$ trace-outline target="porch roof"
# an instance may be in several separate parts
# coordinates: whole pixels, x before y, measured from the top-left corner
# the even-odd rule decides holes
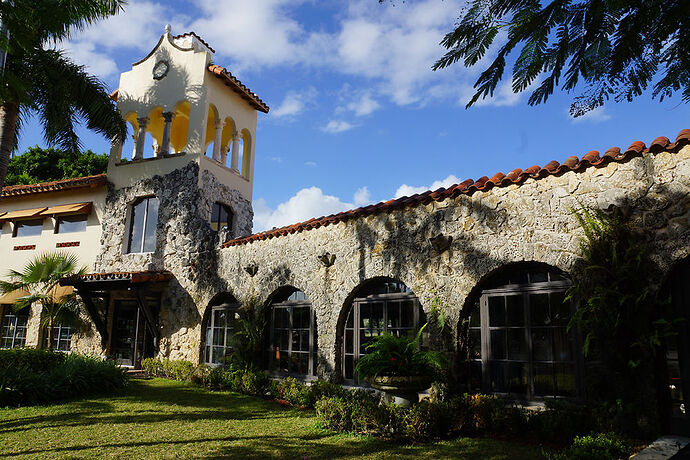
[[[145,271],[117,272],[92,273],[77,275],[72,275],[64,278],[59,282],[63,286],[73,286],[97,284],[104,285],[111,284],[136,284],[164,282],[173,278],[173,274],[168,271],[160,271],[149,270]]]

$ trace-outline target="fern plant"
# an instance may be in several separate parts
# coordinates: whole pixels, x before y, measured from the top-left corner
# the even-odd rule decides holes
[[[355,368],[358,380],[372,378],[380,376],[430,376],[445,368],[447,364],[447,358],[439,351],[424,351],[420,349],[420,343],[423,332],[428,323],[420,329],[415,338],[407,336],[397,336],[387,333],[377,337],[366,348],[369,353],[359,358]]]

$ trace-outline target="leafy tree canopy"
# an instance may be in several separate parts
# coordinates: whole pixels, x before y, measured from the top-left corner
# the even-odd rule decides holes
[[[5,185],[29,184],[105,173],[107,168],[108,156],[104,154],[97,154],[89,150],[83,152],[73,153],[53,148],[44,149],[37,146],[28,149],[24,154],[13,157],[10,161]]]
[[[434,64],[433,70],[445,68],[459,61],[468,67],[490,63],[482,72],[475,84],[476,92],[467,106],[471,106],[481,98],[491,96],[504,75],[508,58],[512,59],[512,88],[515,93],[536,87],[530,95],[529,104],[535,105],[546,101],[557,88],[567,92],[584,88],[571,107],[571,115],[579,116],[601,105],[609,99],[630,101],[652,86],[654,98],[661,100],[679,91],[685,103],[690,101],[690,0],[471,0],[463,10],[455,29],[447,34],[440,43],[449,51]],[[491,46],[493,60],[483,61]]]

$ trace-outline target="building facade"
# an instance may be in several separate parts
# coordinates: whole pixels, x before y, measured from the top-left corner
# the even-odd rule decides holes
[[[77,254],[90,273],[65,279],[63,285],[76,290],[83,302],[84,327],[64,332],[63,348],[112,357],[124,365],[136,367],[146,356],[219,364],[227,349],[232,320],[240,304],[264,307],[267,321],[265,367],[276,374],[354,382],[354,365],[369,341],[383,332],[410,333],[420,329],[433,308],[443,309],[450,332],[443,340],[468,353],[468,384],[478,390],[533,400],[551,397],[582,397],[582,364],[577,357],[578,338],[565,329],[574,306],[563,302],[582,233],[571,211],[581,205],[605,209],[623,207],[636,225],[648,235],[650,251],[658,267],[657,284],[669,287],[679,311],[686,316],[690,298],[686,285],[690,268],[690,130],[681,131],[673,142],[662,136],[648,146],[638,141],[625,150],[617,148],[514,171],[328,216],[252,235],[252,190],[258,112],[269,112],[265,103],[222,67],[212,63],[213,49],[194,33],[172,36],[168,29],[151,53],[123,74],[113,97],[132,130],[132,142],[112,145],[107,175],[4,189],[0,203],[2,271],[19,268],[41,251],[65,250]],[[10,308],[12,297],[3,297],[2,347],[42,345],[39,308],[19,313]],[[690,383],[690,349],[669,347],[667,367],[673,386],[673,407],[679,415]]]

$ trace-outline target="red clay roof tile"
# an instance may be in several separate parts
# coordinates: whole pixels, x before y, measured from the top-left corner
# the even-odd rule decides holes
[[[325,226],[346,221],[351,218],[389,211],[398,208],[456,197],[461,194],[469,195],[477,191],[487,190],[494,186],[505,186],[519,183],[528,176],[536,178],[584,169],[591,166],[604,165],[611,161],[624,162],[629,160],[646,152],[657,153],[661,151],[676,151],[686,145],[690,144],[690,129],[683,129],[678,135],[675,143],[670,143],[668,138],[663,137],[657,138],[646,150],[644,142],[639,141],[632,143],[625,152],[621,153],[619,148],[615,147],[609,148],[601,158],[598,151],[591,151],[584,155],[581,162],[576,156],[569,157],[560,165],[555,161],[550,162],[542,168],[536,165],[524,170],[517,168],[504,176],[500,173],[495,174],[490,180],[485,176],[474,182],[471,178],[453,186],[410,196],[405,196],[377,204],[342,212],[317,219],[319,225]],[[289,229],[289,233],[305,231],[314,226],[298,223],[287,227],[271,230],[225,242],[222,247],[242,245],[258,240],[270,239],[281,235],[284,229]]]
[[[268,113],[269,109],[268,105],[238,79],[231,74],[225,67],[212,64],[208,66],[208,70],[218,78],[224,81],[229,87],[252,105],[256,109],[264,113]]]
[[[107,178],[105,174],[99,174],[101,175],[87,176],[55,181],[26,185],[3,186],[0,198],[6,198],[34,194],[60,191],[84,188],[104,186],[107,182]]]

